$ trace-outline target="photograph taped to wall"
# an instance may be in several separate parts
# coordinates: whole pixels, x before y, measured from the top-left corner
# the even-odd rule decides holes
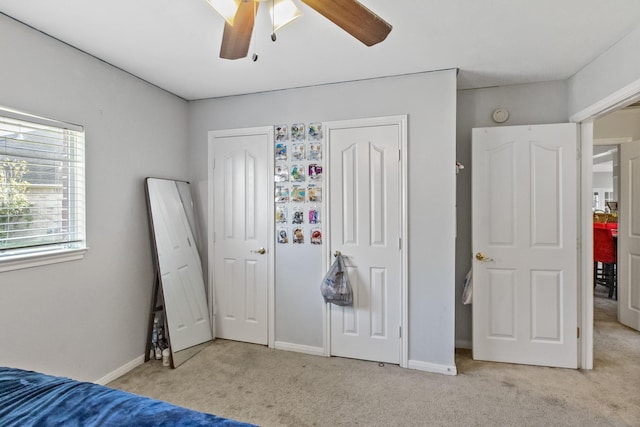
[[[320,211],[317,206],[312,206],[314,207],[309,208],[308,215],[308,223],[311,224],[316,224],[320,223]]]
[[[293,143],[291,147],[291,156],[292,160],[304,160],[305,158],[305,145],[302,141],[297,143]]]
[[[302,207],[294,207],[292,211],[292,224],[303,224],[304,222],[304,212]]]
[[[276,223],[286,223],[287,221],[287,208],[284,204],[280,204],[276,206],[276,216],[275,214]]]
[[[312,228],[310,232],[310,240],[311,244],[322,244],[322,232],[320,228]]]
[[[275,202],[278,203],[284,203],[289,202],[289,188],[286,186],[276,186],[275,193]]]
[[[274,134],[275,132],[275,141],[278,142],[284,142],[289,140],[289,136],[288,127],[287,125],[277,125],[276,124]]]
[[[292,240],[294,244],[304,244],[304,231],[302,227],[294,227],[293,229],[292,236]]]
[[[287,159],[287,146],[285,143],[279,142],[281,143],[276,143],[275,148],[275,160],[278,161],[286,161]]]
[[[289,170],[288,166],[284,165],[277,165],[275,168],[275,182],[285,182],[289,181]]]
[[[314,202],[318,203],[322,201],[322,187],[319,186],[315,184],[309,184],[307,192],[308,201],[310,202]]]
[[[322,123],[320,122],[316,122],[314,123],[310,123],[308,127],[308,133],[307,133],[309,142],[310,141],[321,141],[322,139]]]
[[[306,201],[306,188],[301,186],[295,185],[291,188],[290,199],[292,202],[301,203]]]
[[[304,141],[305,139],[305,125],[306,124],[302,123],[291,124],[291,139],[293,142],[300,141]]]
[[[291,171],[290,175],[291,181],[298,182],[304,182],[305,180],[305,174],[304,165],[295,164],[291,166]]]
[[[277,242],[280,244],[284,244],[288,243],[288,237],[286,228],[278,228],[277,231]]]
[[[321,165],[314,163],[313,164],[309,164],[308,169],[308,176],[310,180],[317,181],[321,181],[322,179],[323,173],[323,169]]]
[[[307,155],[308,160],[318,161],[322,159],[322,148],[321,143],[317,142],[318,143],[310,143],[309,145],[308,156]]]

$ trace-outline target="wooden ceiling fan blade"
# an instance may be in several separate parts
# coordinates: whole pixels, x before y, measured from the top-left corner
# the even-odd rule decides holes
[[[226,22],[225,24],[220,52],[220,58],[227,59],[237,59],[246,57],[248,53],[255,21],[255,16],[258,7],[258,3],[241,1],[235,16],[233,26]]]
[[[321,14],[357,39],[368,46],[372,46],[386,39],[387,35],[391,32],[392,26],[356,0],[300,0],[304,3]]]

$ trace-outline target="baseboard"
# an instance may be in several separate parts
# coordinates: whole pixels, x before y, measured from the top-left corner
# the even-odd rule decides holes
[[[436,364],[420,361],[412,360],[408,360],[408,368],[411,369],[419,370],[433,373],[437,373],[454,376],[457,375],[457,369],[455,365],[442,365]]]
[[[283,342],[276,341],[274,345],[275,349],[295,352],[309,354],[311,355],[324,356],[324,349],[321,347],[317,347],[295,344]]]
[[[145,356],[142,355],[111,372],[99,379],[94,382],[101,385],[105,385],[114,380],[120,377],[133,369],[138,366],[144,363]]]
[[[455,343],[455,348],[466,349],[472,349],[472,341],[470,340],[456,340]]]

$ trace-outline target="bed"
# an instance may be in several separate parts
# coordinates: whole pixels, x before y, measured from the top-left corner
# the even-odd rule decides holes
[[[244,427],[253,425],[181,407],[157,400],[110,388],[105,386],[13,368],[0,367],[0,423],[3,427],[14,426],[132,426],[140,427],[151,426],[201,426]]]

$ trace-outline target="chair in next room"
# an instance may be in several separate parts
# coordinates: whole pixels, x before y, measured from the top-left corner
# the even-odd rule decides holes
[[[599,285],[605,286],[608,290],[608,297],[617,299],[617,259],[616,248],[611,229],[598,227],[594,227],[593,231],[594,243],[593,241],[594,263],[594,286]]]

